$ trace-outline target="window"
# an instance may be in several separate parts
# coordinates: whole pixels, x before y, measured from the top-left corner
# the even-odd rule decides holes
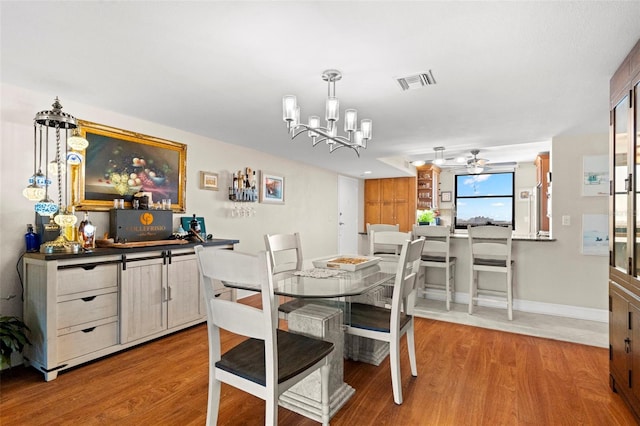
[[[460,229],[466,229],[468,225],[510,225],[514,226],[514,172],[489,173],[470,175],[455,175],[455,228]]]

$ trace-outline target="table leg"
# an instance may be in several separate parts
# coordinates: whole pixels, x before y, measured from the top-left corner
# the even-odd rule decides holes
[[[334,350],[329,357],[330,369],[329,387],[330,403],[330,419],[348,401],[356,391],[343,381],[343,369],[344,365],[343,354],[344,336],[342,310],[333,307],[309,304],[288,314],[288,327],[289,331],[322,339],[334,343]],[[281,396],[279,400],[279,405],[317,421],[321,421],[321,389],[320,372],[316,371],[301,382],[295,385]]]

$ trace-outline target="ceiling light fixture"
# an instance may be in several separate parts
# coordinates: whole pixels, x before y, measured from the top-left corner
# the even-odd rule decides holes
[[[440,166],[441,166],[445,164],[444,153],[444,147],[434,147],[435,154],[435,158],[433,162],[433,164]]]
[[[288,95],[283,97],[283,119],[287,125],[292,140],[306,131],[311,139],[314,147],[321,142],[325,141],[329,147],[330,153],[339,148],[345,147],[353,149],[359,157],[361,148],[367,149],[367,143],[372,137],[372,121],[368,119],[362,119],[359,131],[357,127],[357,109],[345,109],[345,118],[344,131],[348,133],[346,137],[337,134],[337,122],[339,118],[339,101],[335,96],[335,82],[340,80],[342,76],[339,70],[330,69],[323,72],[322,79],[328,83],[328,96],[326,103],[325,119],[327,123],[325,127],[320,127],[320,118],[316,116],[309,116],[308,124],[300,123],[300,109],[295,95]]]
[[[420,167],[426,164],[426,161],[422,160],[418,160],[411,162],[411,164],[416,167]]]

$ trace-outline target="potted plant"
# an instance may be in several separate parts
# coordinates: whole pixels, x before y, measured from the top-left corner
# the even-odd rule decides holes
[[[418,210],[418,223],[421,225],[427,225],[434,221],[435,217],[435,215],[433,211],[428,209],[426,210]]]
[[[25,332],[30,329],[19,318],[12,316],[0,316],[0,370],[6,366],[11,367],[11,356],[13,352],[21,352],[26,344],[31,344]]]

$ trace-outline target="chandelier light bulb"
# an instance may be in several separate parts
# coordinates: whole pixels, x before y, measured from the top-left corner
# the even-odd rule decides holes
[[[83,156],[79,153],[74,151],[71,151],[67,153],[67,155],[66,160],[68,165],[77,165],[81,164],[83,160]]]
[[[41,187],[34,182],[25,188],[22,193],[28,200],[32,201],[36,201],[40,200],[44,198],[46,192],[45,188]]]
[[[81,136],[77,128],[73,132],[72,136],[67,139],[67,143],[70,148],[77,151],[82,151],[88,147],[89,143],[87,139]]]

